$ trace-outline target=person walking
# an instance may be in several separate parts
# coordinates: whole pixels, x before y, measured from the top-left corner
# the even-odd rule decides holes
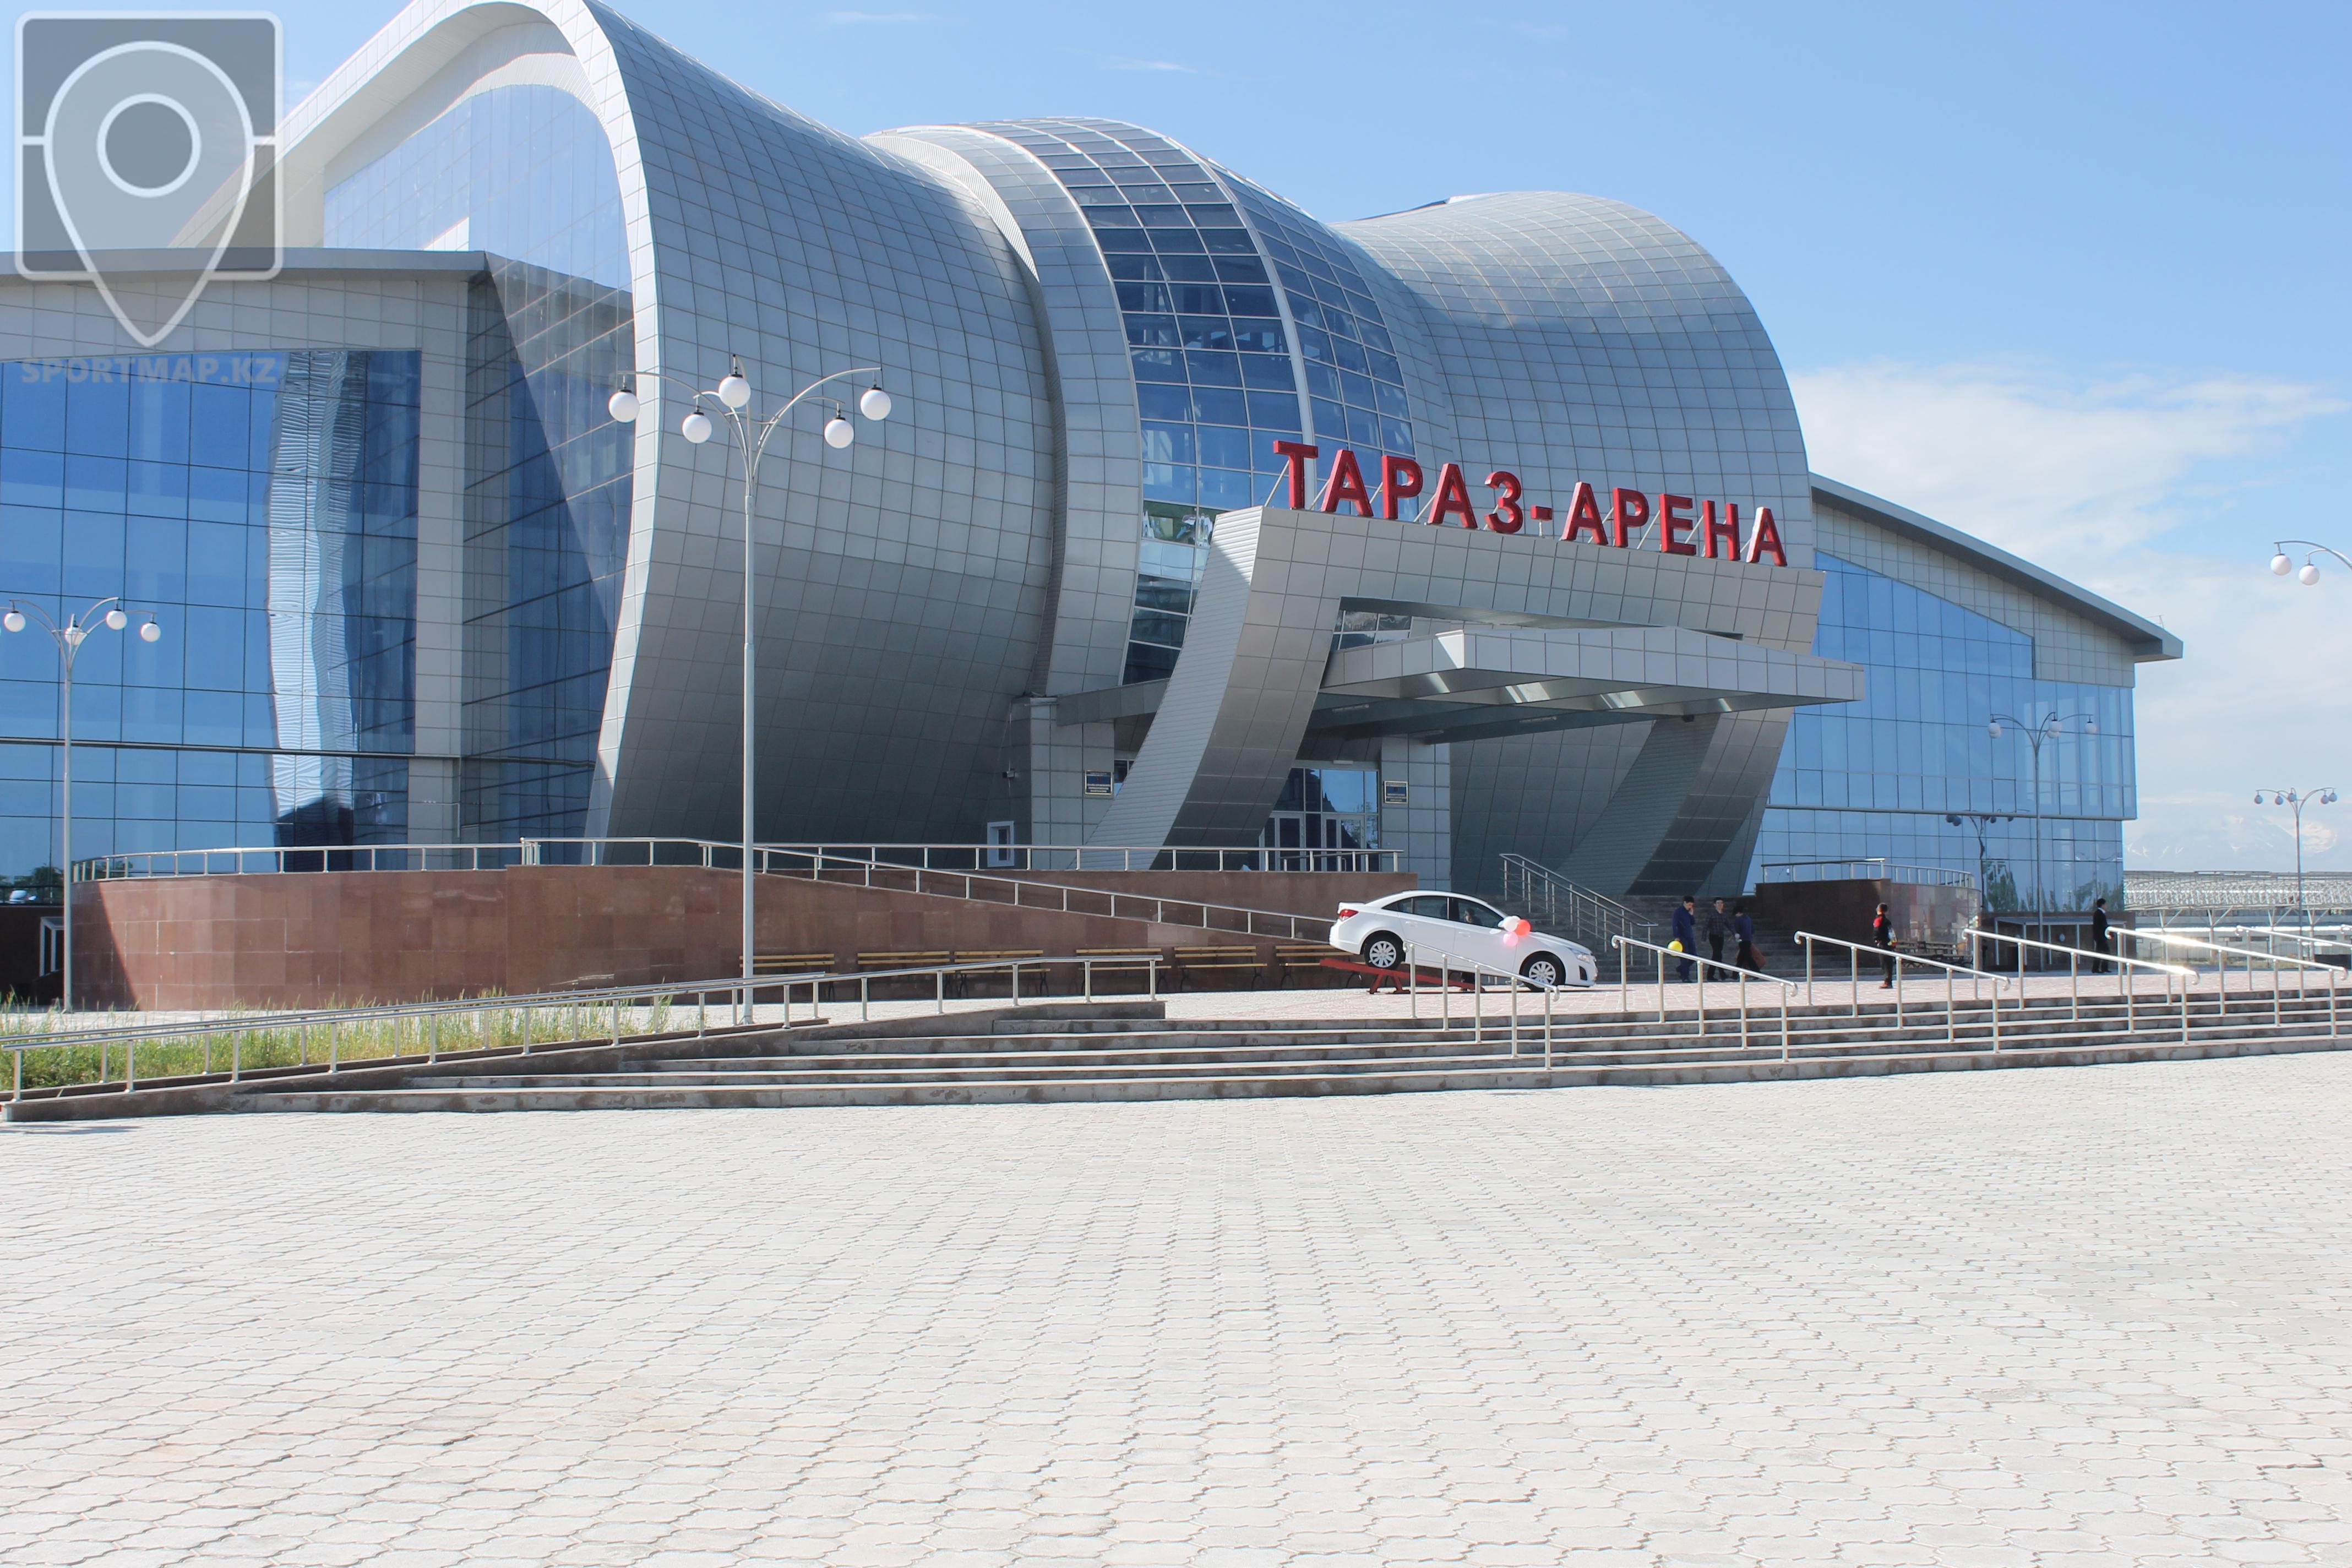
[[[1882,988],[1892,988],[1895,971],[1895,929],[1888,904],[1881,901],[1877,906],[1872,927],[1872,944],[1882,951],[1883,975]]]
[[[2093,973],[2105,973],[2109,972],[2110,966],[2106,960],[2110,948],[2110,921],[2106,909],[2106,901],[2104,898],[2095,899],[2092,914],[2092,949],[2099,956],[2093,963]]]
[[[1760,954],[1756,943],[1756,928],[1746,900],[1741,900],[1736,907],[1732,923],[1738,942],[1736,962],[1741,968],[1759,973],[1763,972]]]
[[[1725,946],[1732,932],[1732,922],[1726,911],[1726,900],[1720,897],[1714,899],[1712,910],[1706,918],[1705,931],[1712,963],[1719,967],[1723,958]]]
[[[1677,979],[1687,984],[1693,977],[1693,955],[1696,942],[1696,899],[1694,895],[1685,895],[1680,906],[1673,912],[1673,942],[1680,954],[1677,968]]]

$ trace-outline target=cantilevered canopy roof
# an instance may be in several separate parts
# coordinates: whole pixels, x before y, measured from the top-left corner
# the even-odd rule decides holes
[[[1912,510],[1815,473],[1810,479],[1816,494],[1860,513],[1890,531],[1959,558],[2038,597],[2073,611],[2114,633],[2126,643],[2135,662],[2153,662],[2182,658],[2185,647],[2179,637],[2163,627],[2023,559]]]

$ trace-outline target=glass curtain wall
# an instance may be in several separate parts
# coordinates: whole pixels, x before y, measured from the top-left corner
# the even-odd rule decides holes
[[[1043,120],[988,127],[1037,156],[1085,212],[1115,283],[1137,384],[1145,464],[1142,546],[1124,679],[1129,683],[1167,678],[1183,641],[1215,516],[1273,499],[1284,469],[1272,443],[1305,439],[1293,348],[1276,294],[1276,269],[1297,318],[1307,375],[1334,415],[1319,422],[1336,444],[1351,440],[1342,399],[1361,394],[1361,454],[1412,451],[1401,376],[1355,265],[1296,210],[1210,167],[1163,139],[1108,121]],[[1348,341],[1355,386],[1342,384],[1335,331]],[[1316,290],[1329,290],[1346,324],[1326,322]],[[1381,367],[1363,356],[1364,319],[1380,341]],[[1385,400],[1369,377],[1376,367],[1389,377]],[[1368,317],[1359,317],[1341,277],[1349,279]],[[1383,431],[1374,409],[1391,408],[1392,430]],[[1250,202],[1247,222],[1236,196]]]
[[[1930,594],[1828,553],[1815,555],[1826,582],[1814,652],[1866,666],[1868,691],[1863,701],[1800,710],[1793,717],[1769,798],[1750,879],[1771,862],[1875,858],[1973,872],[1995,909],[2081,910],[2095,897],[2121,897],[2121,823],[2136,814],[2131,689],[2034,679],[2032,641],[2021,633]],[[1997,713],[2030,723],[2052,714],[2074,716],[2041,748],[2038,795],[2032,750],[2018,724],[2005,723],[1998,739],[1987,728]]]
[[[629,265],[618,184],[608,139],[593,112],[568,93],[547,86],[504,86],[474,95],[333,189],[326,198],[329,244],[484,250],[491,264],[472,292],[467,378],[465,830],[473,838],[575,835],[583,831],[615,633],[632,491],[632,431],[606,416],[604,399],[635,370]]]
[[[111,594],[158,620],[159,642],[101,629],[85,642],[75,670],[75,847],[78,858],[172,848],[390,842],[406,837],[408,753],[413,752],[419,358],[415,353],[316,350],[17,362],[0,366],[0,593],[64,616]],[[46,635],[0,635],[0,875],[21,877],[58,856],[58,654]]]

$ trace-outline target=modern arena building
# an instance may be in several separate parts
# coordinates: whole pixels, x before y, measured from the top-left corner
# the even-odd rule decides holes
[[[1361,221],[1328,224],[1202,154],[1130,124],[1052,118],[849,136],[781,109],[593,3],[419,0],[292,113],[283,141],[286,265],[271,280],[215,283],[170,340],[141,352],[86,284],[0,282],[0,594],[62,612],[119,592],[160,621],[160,642],[98,636],[77,672],[76,857],[226,845],[499,842],[588,835],[733,838],[740,805],[741,469],[728,440],[689,444],[656,371],[709,387],[740,361],[764,410],[819,375],[872,363],[896,410],[835,450],[815,400],[779,435],[758,492],[759,827],[766,841],[1380,848],[1433,886],[1488,889],[1510,852],[1611,895],[1738,891],[1768,863],[1877,858],[1983,874],[1996,904],[2120,892],[2122,821],[2132,816],[2134,666],[2181,654],[2163,628],[1930,519],[1813,474],[1782,367],[1756,311],[1707,251],[1656,216],[1606,199],[1536,192],[1459,196]],[[20,877],[57,856],[57,660],[45,638],[0,637],[0,872]],[[2069,716],[2038,756],[1993,717]],[[645,402],[633,426],[607,412],[625,385]]]

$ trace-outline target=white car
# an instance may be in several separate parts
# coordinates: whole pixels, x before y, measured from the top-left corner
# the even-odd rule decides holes
[[[1403,892],[1368,901],[1342,903],[1328,941],[1334,947],[1360,954],[1365,963],[1381,970],[1402,967],[1410,951],[1415,966],[1436,967],[1441,955],[1551,985],[1591,986],[1597,977],[1598,964],[1591,950],[1573,941],[1536,931],[1517,932],[1519,922],[1480,900],[1451,893]]]

